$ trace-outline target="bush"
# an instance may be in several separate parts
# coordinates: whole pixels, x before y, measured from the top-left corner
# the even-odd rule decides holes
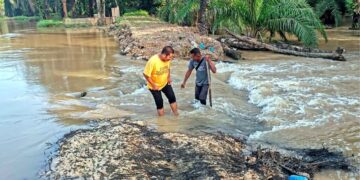
[[[42,20],[37,23],[37,27],[43,28],[46,27],[60,27],[64,25],[63,21],[55,20]]]
[[[120,22],[121,24],[122,18],[123,17],[118,17],[115,19],[115,23],[119,24]]]
[[[16,21],[21,22],[32,21],[36,21],[40,20],[40,17],[36,16],[16,16],[11,19],[14,19]]]
[[[126,16],[146,16],[144,17],[149,16],[149,13],[147,11],[143,10],[138,10],[136,11],[128,12],[123,15]]]

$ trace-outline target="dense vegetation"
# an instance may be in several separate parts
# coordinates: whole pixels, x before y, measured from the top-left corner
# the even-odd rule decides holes
[[[227,28],[238,33],[242,33],[248,36],[260,38],[268,33],[270,38],[277,33],[285,39],[289,35],[295,35],[304,45],[312,47],[317,45],[317,31],[326,39],[326,35],[323,23],[326,23],[337,26],[341,21],[341,17],[351,10],[353,0],[339,1],[341,0],[230,0],[226,1],[220,0],[164,0],[161,5],[158,12],[159,17],[166,21],[187,25],[199,25],[199,31],[203,27],[209,27],[213,33],[220,28]],[[202,4],[207,5],[206,10],[202,9]]]
[[[102,17],[111,15],[111,8],[119,6],[122,15],[140,16],[155,15],[166,21],[183,25],[188,25],[197,26],[202,34],[206,34],[210,32],[214,33],[222,29],[226,28],[237,33],[256,38],[272,37],[277,34],[286,40],[290,34],[296,36],[300,42],[309,47],[316,47],[319,34],[326,39],[325,26],[336,26],[340,25],[343,16],[354,16],[353,27],[358,27],[360,15],[359,0],[225,0],[121,0],[66,0],[67,16],[71,18],[88,17],[93,17],[96,13]],[[52,19],[59,20],[65,16],[63,4],[63,0],[0,0],[0,4],[5,8],[5,15],[10,17],[15,16],[20,16],[18,20],[27,16],[37,16],[43,19]]]
[[[105,15],[108,16],[111,14],[111,8],[114,7],[119,6],[122,14],[136,10],[141,9],[145,10],[151,13],[151,14],[155,14],[160,1],[158,0],[66,0],[67,4],[68,16],[73,18],[82,17],[91,17],[98,12],[98,6],[105,6]],[[64,16],[62,2],[62,0],[0,0],[0,6],[5,8],[5,14],[10,17],[15,16],[32,16],[36,15],[46,19],[59,16],[62,17]]]

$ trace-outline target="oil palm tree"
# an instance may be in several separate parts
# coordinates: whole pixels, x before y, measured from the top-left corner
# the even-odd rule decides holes
[[[200,34],[207,34],[208,32],[208,27],[206,13],[208,6],[209,1],[207,0],[200,0],[200,6],[198,16],[199,14],[198,21],[198,27]]]
[[[221,0],[211,0],[208,5],[207,10],[207,22],[211,22],[211,29],[214,33],[218,29],[227,28],[235,32],[244,34],[251,37],[258,37],[259,35],[268,33],[273,34],[277,32],[285,38],[288,35],[295,35],[305,46],[312,47],[317,46],[318,35],[317,32],[327,40],[327,36],[324,27],[316,14],[307,2],[306,0]],[[166,0],[165,6],[161,6],[160,11],[167,12],[166,17],[168,19],[172,22],[182,23],[190,19],[193,22],[198,22],[198,14],[200,7],[200,0]]]
[[[338,26],[341,22],[341,18],[342,14],[341,14],[339,1],[335,0],[320,0],[316,2],[315,7],[315,11],[318,16],[318,17],[322,19],[324,24],[333,24],[336,26]]]
[[[215,19],[213,26],[213,31],[219,28],[224,27],[228,28],[236,32],[244,34],[253,37],[269,32],[273,34],[276,32],[285,37],[286,34],[291,35],[295,35],[305,46],[312,47],[318,46],[317,45],[318,36],[317,31],[327,40],[327,35],[321,22],[308,3],[304,0],[229,0],[225,2],[220,0],[216,1],[212,1],[211,7],[215,17]]]

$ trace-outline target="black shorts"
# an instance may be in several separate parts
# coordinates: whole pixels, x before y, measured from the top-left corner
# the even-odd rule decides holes
[[[167,98],[170,104],[172,104],[176,102],[176,98],[172,87],[171,85],[166,85],[163,89],[159,90],[150,90],[154,98],[157,109],[162,109],[163,107],[163,100],[161,92],[163,92]]]

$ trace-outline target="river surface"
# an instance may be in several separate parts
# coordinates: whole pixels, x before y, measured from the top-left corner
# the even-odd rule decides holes
[[[116,42],[96,29],[65,29],[37,30],[33,24],[17,24],[13,22],[0,22],[0,172],[0,179],[37,179],[46,165],[46,159],[50,154],[52,145],[67,132],[75,129],[89,127],[90,120],[105,120],[113,118],[126,117],[136,120],[143,120],[152,127],[165,132],[182,132],[191,133],[220,131],[237,136],[246,134],[249,138],[249,142],[262,143],[281,148],[316,148],[327,147],[335,151],[341,151],[352,160],[356,167],[360,162],[360,37],[344,28],[329,31],[330,43],[319,42],[323,49],[333,49],[340,45],[347,49],[348,62],[339,62],[320,59],[313,59],[285,56],[261,52],[244,52],[244,56],[251,60],[234,63],[217,62],[218,74],[213,76],[213,108],[204,107],[193,101],[194,81],[193,76],[184,90],[179,88],[187,66],[187,61],[175,59],[172,63],[172,77],[181,115],[177,118],[171,115],[169,107],[165,102],[167,115],[161,118],[157,118],[153,100],[145,85],[142,75],[143,68],[146,62],[134,60],[119,55]],[[315,179],[360,179],[358,174],[337,171],[319,173]],[[81,92],[88,92],[85,97],[79,98]]]

